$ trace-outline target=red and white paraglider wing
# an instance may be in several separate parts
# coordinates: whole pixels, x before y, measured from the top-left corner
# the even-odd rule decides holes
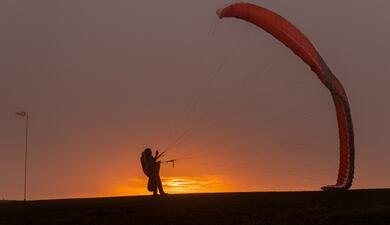
[[[269,33],[289,48],[307,64],[309,65],[312,71],[316,73],[321,82],[327,87],[332,94],[336,109],[339,132],[340,150],[340,160],[338,178],[336,184],[322,187],[323,190],[346,190],[350,188],[352,184],[354,169],[354,140],[351,114],[347,96],[343,86],[333,74],[314,46],[306,36],[292,24],[284,18],[268,9],[249,3],[236,3],[217,10],[217,13],[220,18],[231,17],[242,19],[259,27]]]

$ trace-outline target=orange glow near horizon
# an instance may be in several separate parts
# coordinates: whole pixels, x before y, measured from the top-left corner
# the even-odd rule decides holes
[[[222,177],[212,176],[195,176],[191,177],[162,177],[162,181],[164,189],[167,193],[173,194],[194,193],[219,192],[228,192],[233,190],[231,186],[226,183]],[[147,179],[142,179],[136,178],[131,180],[128,184],[123,184],[116,187],[112,194],[114,196],[139,195],[149,195],[152,193],[147,190]]]
[[[190,193],[211,192],[222,192],[230,190],[224,182],[223,182],[221,178],[213,176],[204,176],[202,177],[166,177],[162,178],[163,185],[167,192],[172,193]]]

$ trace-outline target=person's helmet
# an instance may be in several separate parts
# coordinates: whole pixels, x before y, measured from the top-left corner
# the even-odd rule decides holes
[[[144,151],[146,155],[152,155],[152,152],[150,148],[146,148]]]

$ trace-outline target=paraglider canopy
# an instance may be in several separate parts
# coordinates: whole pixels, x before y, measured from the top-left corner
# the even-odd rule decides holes
[[[263,7],[248,3],[235,3],[217,10],[217,14],[219,18],[232,17],[244,20],[261,28],[270,34],[282,43],[292,51],[307,64],[309,65],[311,69],[318,77],[323,84],[327,87],[331,94],[335,105],[337,117],[339,133],[340,153],[340,161],[337,181],[335,185],[328,185],[321,188],[324,190],[348,190],[352,185],[354,173],[354,138],[351,112],[347,96],[343,86],[330,69],[309,39],[295,26],[287,20],[274,12]]]

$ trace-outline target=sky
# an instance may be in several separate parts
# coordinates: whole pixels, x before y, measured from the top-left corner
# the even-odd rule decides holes
[[[15,116],[17,110],[29,111],[30,118],[27,186],[29,199],[61,198],[147,194],[145,177],[140,166],[139,157],[145,147],[167,151],[164,160],[179,158],[175,165],[163,164],[160,172],[169,193],[246,191],[318,190],[321,186],[335,183],[338,166],[338,145],[337,126],[333,103],[327,90],[305,64],[285,47],[263,31],[250,24],[234,19],[219,20],[214,11],[232,1],[220,0],[198,1],[169,0],[165,1],[104,1],[100,0],[68,1],[51,1],[47,0],[27,1],[1,0],[0,8],[0,199],[23,199],[25,118]],[[310,38],[332,70],[341,81],[348,93],[354,122],[356,149],[356,170],[353,188],[384,188],[390,186],[389,173],[390,145],[387,141],[390,133],[389,77],[390,39],[390,2],[386,0],[359,1],[261,0],[252,2],[276,11],[291,21]]]

